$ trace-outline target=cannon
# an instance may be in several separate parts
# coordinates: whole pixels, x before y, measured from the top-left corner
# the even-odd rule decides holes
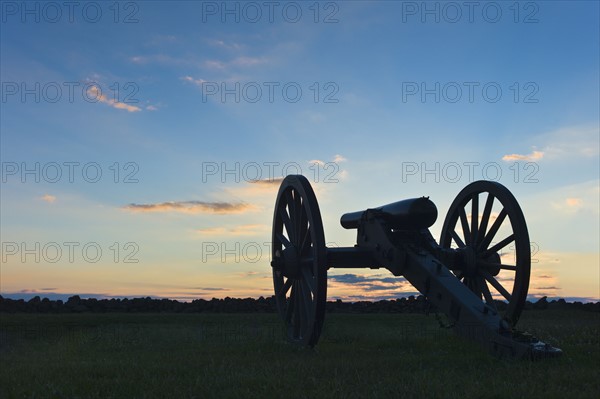
[[[327,247],[319,208],[315,194],[308,180],[303,175],[288,175],[281,183],[276,200],[273,219],[271,264],[277,310],[284,322],[288,341],[298,345],[312,347],[316,345],[323,329],[327,294],[327,271],[331,268],[387,268],[394,276],[403,276],[439,311],[445,313],[457,333],[479,343],[495,356],[533,359],[558,356],[561,350],[515,328],[527,297],[531,265],[530,244],[526,222],[519,204],[507,188],[497,182],[477,181],[466,186],[457,196],[451,205],[444,221],[439,242],[435,241],[429,230],[437,218],[437,208],[429,198],[424,197],[404,200],[375,208],[344,214],[340,221],[343,228],[357,230],[356,244],[352,247]],[[511,247],[512,260],[503,251]]]

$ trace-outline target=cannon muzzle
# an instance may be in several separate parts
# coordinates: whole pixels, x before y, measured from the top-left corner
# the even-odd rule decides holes
[[[428,228],[434,224],[437,218],[437,209],[434,203],[425,196],[420,198],[408,199],[381,206],[377,208],[343,214],[340,220],[342,227],[349,229],[353,229],[357,228],[366,211],[374,212],[386,222],[392,229],[407,230],[416,230]]]

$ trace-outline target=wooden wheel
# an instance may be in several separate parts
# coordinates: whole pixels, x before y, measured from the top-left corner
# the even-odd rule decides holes
[[[450,207],[441,232],[440,245],[445,248],[457,248],[463,252],[465,261],[460,265],[456,265],[452,270],[461,281],[490,306],[501,314],[505,320],[514,326],[517,322],[526,301],[530,275],[530,244],[526,222],[519,204],[507,188],[497,182],[485,181],[476,181],[465,187],[458,195]],[[496,300],[507,301],[506,307],[499,307]],[[485,201],[482,213],[480,213],[481,198]]]
[[[274,289],[277,308],[286,325],[288,338],[292,343],[313,346],[318,342],[324,320],[327,282],[326,249],[322,221],[316,197],[307,179],[301,175],[289,175],[283,180],[278,193],[274,212],[272,238],[272,261]]]

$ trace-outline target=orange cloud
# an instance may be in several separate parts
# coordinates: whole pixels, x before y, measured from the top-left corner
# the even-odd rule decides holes
[[[52,195],[48,194],[46,194],[40,198],[42,199],[42,200],[49,203],[54,203],[56,201],[56,197]]]
[[[123,209],[134,212],[177,212],[191,214],[237,214],[255,210],[255,206],[245,203],[210,202],[200,201],[186,201],[182,202],[166,202],[154,204],[136,204],[134,203],[124,206]]]
[[[136,112],[141,111],[141,108],[121,102],[117,101],[114,99],[110,99],[103,95],[97,86],[93,85],[88,88],[87,93],[91,96],[90,100],[94,99],[99,102],[107,104],[112,107],[117,109],[121,109],[125,110],[129,112]]]
[[[544,152],[540,151],[533,151],[532,153],[527,155],[513,154],[504,155],[501,160],[508,161],[516,161],[520,160],[525,161],[536,161],[542,159],[544,155]]]
[[[577,208],[581,207],[582,203],[582,200],[579,198],[567,198],[565,201],[565,202],[568,207]]]

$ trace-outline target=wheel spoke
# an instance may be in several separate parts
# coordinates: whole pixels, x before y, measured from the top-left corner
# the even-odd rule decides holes
[[[485,299],[486,303],[492,307],[493,309],[497,311],[495,303],[488,286],[483,277],[479,277],[477,280],[479,284],[479,287]]]
[[[303,227],[302,222],[303,224],[302,212],[303,214],[302,198],[298,191],[294,191],[294,200],[295,218],[295,222],[296,234],[294,243],[299,247],[301,243],[300,241],[303,237]]]
[[[287,232],[287,233],[291,240],[293,240],[293,235],[294,233],[291,221],[287,211],[286,210],[285,206],[279,209],[279,213],[281,218],[282,218],[283,224]]]
[[[304,313],[306,317],[306,322],[304,325],[308,327],[311,323],[313,312],[312,310],[313,306],[312,297],[310,293],[309,288],[306,283],[303,281],[300,283],[301,287],[303,307]]]
[[[478,247],[485,236],[491,213],[494,201],[494,196],[490,193],[488,193],[480,226],[478,232],[477,245]]]
[[[497,252],[515,240],[515,236],[516,235],[512,234],[511,235],[502,240],[490,248],[485,251],[481,256],[481,257],[485,258],[492,254]]]
[[[464,243],[456,232],[455,230],[452,230],[450,234],[457,244],[459,248],[461,248],[465,247],[465,245]]]
[[[316,288],[314,278],[309,270],[305,268],[302,268],[303,281],[305,282],[310,291],[310,292],[313,296],[316,295]]]
[[[288,239],[280,232],[278,232],[277,231],[276,236],[278,239],[284,246],[286,248],[290,247],[292,245]]]
[[[465,243],[470,245],[471,241],[471,236],[465,211],[464,208],[461,208],[459,214],[464,237],[465,239]]]
[[[471,243],[474,247],[476,243],[478,235],[479,211],[479,195],[477,192],[472,198],[471,221]]]
[[[503,296],[509,301],[510,301],[512,297],[510,293],[492,276],[486,271],[484,270],[480,270],[480,272],[485,279]]]
[[[285,320],[286,324],[290,324],[292,321],[292,317],[294,310],[294,300],[295,286],[292,286],[291,291],[291,293],[289,299],[285,302],[287,302],[287,306],[285,316]],[[292,279],[288,279],[289,282]]]
[[[504,220],[507,215],[507,212],[505,208],[503,208],[494,222],[489,231],[484,238],[478,247],[479,251],[485,250],[491,242],[502,224]]]
[[[311,230],[309,225],[306,230],[300,246],[299,248],[299,252],[300,254],[304,254],[307,249],[310,245],[311,241],[310,234],[311,234],[310,230]]]
[[[278,296],[284,301],[287,294],[292,285],[292,281],[294,280],[288,278],[283,285],[280,290],[275,294]]]
[[[306,207],[305,209],[304,205],[301,209],[298,228],[299,232],[298,237],[298,244],[299,244],[298,248],[301,249],[303,248],[305,241],[306,243],[307,234],[309,227],[306,211]]]
[[[296,226],[297,220],[295,217],[295,205],[294,200],[292,194],[292,190],[287,190],[285,193],[286,201],[289,217],[288,216],[290,230],[288,230],[288,235],[291,241],[294,242],[296,241]]]
[[[501,264],[499,265],[500,269],[507,270],[517,271],[517,267],[514,265],[507,265]]]
[[[299,299],[300,295],[300,290],[297,281],[294,281],[294,286],[292,294],[294,303],[294,338],[299,338],[301,333],[300,326],[301,328],[301,303]]]

